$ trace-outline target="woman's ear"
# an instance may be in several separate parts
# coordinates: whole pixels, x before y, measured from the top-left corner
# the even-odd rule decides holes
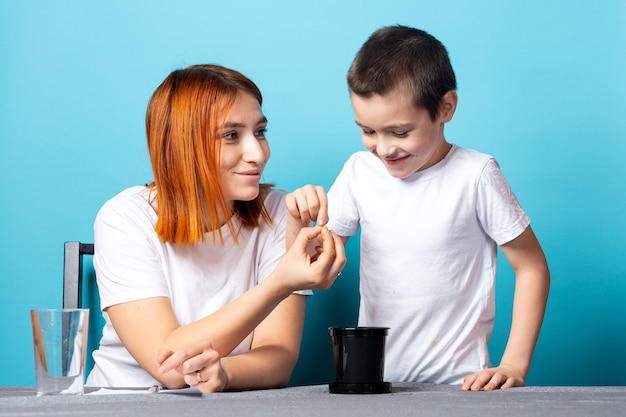
[[[439,117],[441,123],[445,123],[449,122],[452,118],[455,112],[457,106],[458,100],[458,96],[455,90],[450,90],[442,97],[440,106]]]

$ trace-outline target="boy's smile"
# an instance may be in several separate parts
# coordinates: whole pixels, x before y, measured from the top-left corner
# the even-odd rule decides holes
[[[435,121],[431,119],[427,111],[422,108],[416,108],[411,101],[411,93],[397,89],[383,96],[375,94],[367,99],[351,93],[351,100],[356,118],[356,123],[361,127],[362,141],[365,147],[382,161],[390,175],[397,178],[403,179],[418,171],[431,167],[443,159],[451,147],[446,141],[443,135],[444,124],[451,119],[455,109],[457,100],[456,92],[452,91],[448,92],[442,99],[441,109]]]

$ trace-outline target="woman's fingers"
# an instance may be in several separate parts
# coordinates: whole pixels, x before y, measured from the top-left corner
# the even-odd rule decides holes
[[[174,352],[167,350],[162,350],[157,357],[160,365],[159,370],[162,373],[173,371],[179,372],[187,385],[198,388],[201,392],[214,392],[223,390],[227,383],[227,377],[224,376],[225,372],[221,366],[219,353],[207,342],[200,342]]]
[[[183,363],[189,357],[186,350],[179,350],[175,352],[168,351],[170,353],[162,356],[160,353],[158,362],[159,366],[159,372],[162,374],[175,370],[179,371]]]
[[[170,350],[166,349],[162,349],[159,353],[157,359],[157,363],[159,366],[163,366],[163,362],[171,356],[174,352]]]
[[[319,237],[322,231],[320,227],[307,227],[300,230],[296,239],[293,244],[300,253],[304,254],[308,254],[308,248],[311,243],[311,241]]]
[[[343,242],[341,238],[324,226],[306,227],[301,229],[291,247],[281,263],[281,276],[286,279],[285,286],[292,291],[306,289],[325,289],[329,288],[345,265],[346,260]],[[311,243],[317,245],[312,253],[308,248]]]
[[[184,374],[189,373],[202,367],[202,361],[211,358],[213,353],[219,357],[216,351],[212,348],[211,344],[205,341],[201,341],[187,346],[174,352],[167,350],[161,350],[157,359],[159,366],[159,372],[164,373],[174,370]],[[206,356],[200,356],[204,354]]]
[[[330,230],[326,227],[322,227],[319,239],[321,245],[321,249],[319,249],[319,253],[318,262],[325,262],[331,267],[342,269],[346,260],[344,246],[342,239],[335,233]]]
[[[346,259],[343,242],[340,237],[326,227],[322,227],[321,233],[318,238],[321,244],[321,248],[317,249],[319,254],[316,259],[311,265],[322,275],[322,288],[329,288],[343,269],[345,265]]]

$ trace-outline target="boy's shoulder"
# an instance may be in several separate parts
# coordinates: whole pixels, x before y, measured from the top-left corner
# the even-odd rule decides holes
[[[445,172],[450,175],[454,175],[458,178],[464,178],[468,181],[474,181],[483,176],[487,172],[491,172],[499,170],[499,165],[493,156],[473,149],[464,148],[457,145],[453,145],[451,150],[441,163],[437,164],[433,168],[438,169],[439,172]]]
[[[494,160],[493,156],[476,150],[459,146],[453,144],[451,149],[448,155],[445,159],[456,159],[468,161],[472,161],[478,163],[486,163],[487,161]]]
[[[450,152],[456,152],[460,154],[468,157],[477,158],[492,158],[492,156],[486,153],[471,148],[467,148],[453,143],[452,148]]]

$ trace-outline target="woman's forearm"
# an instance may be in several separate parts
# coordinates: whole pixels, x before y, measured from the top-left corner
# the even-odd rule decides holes
[[[266,316],[283,300],[291,293],[277,288],[271,281],[267,280],[251,289],[226,306],[214,313],[202,319],[184,326],[181,326],[174,330],[164,339],[162,348],[174,351],[183,348],[188,344],[200,340],[210,340],[213,346],[222,356],[226,356],[259,325]]]

